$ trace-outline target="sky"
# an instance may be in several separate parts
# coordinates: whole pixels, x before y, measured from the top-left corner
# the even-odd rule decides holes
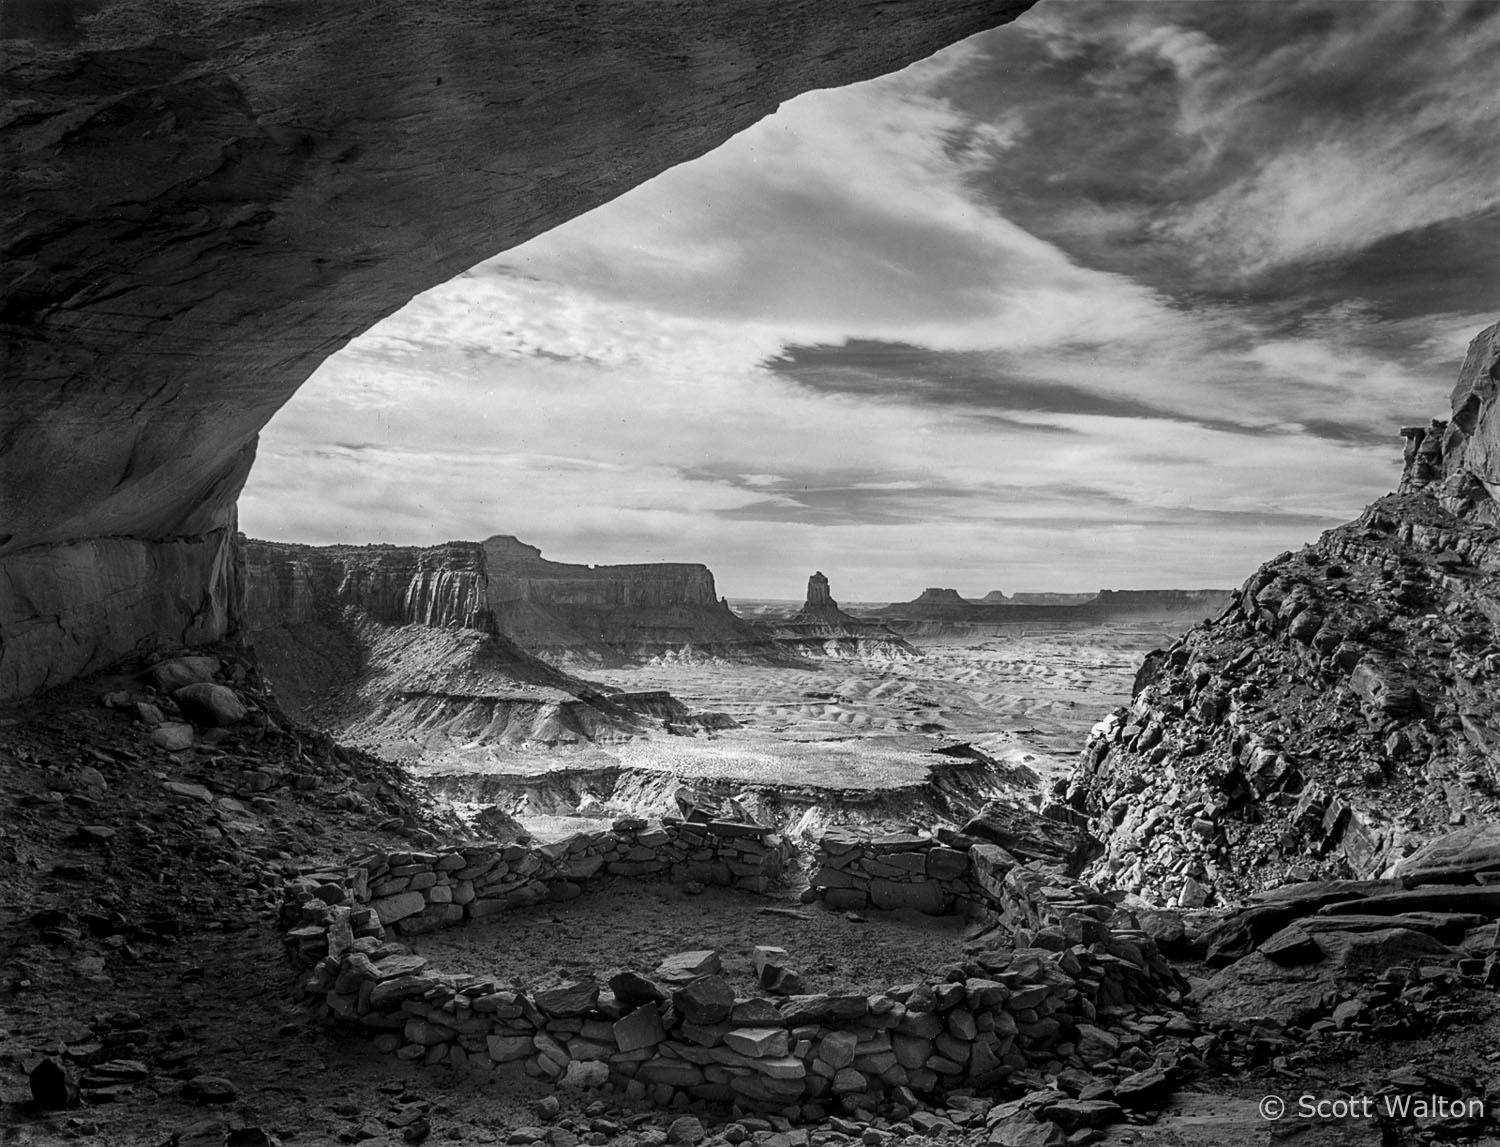
[[[1500,3],[1495,0],[1044,0],[1020,19],[882,79],[803,95],[711,153],[425,293],[328,360],[265,430],[239,515],[250,536],[305,542],[427,544],[513,533],[560,562],[704,561],[728,597],[798,598],[816,568],[842,601],[903,601],[934,585],[964,592],[1237,586],[1263,562],[1351,518],[1400,479],[1400,426],[1442,416],[1468,339],[1500,316]]]

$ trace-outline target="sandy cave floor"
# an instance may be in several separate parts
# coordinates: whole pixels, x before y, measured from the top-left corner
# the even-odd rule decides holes
[[[760,896],[714,887],[694,895],[675,885],[617,881],[562,904],[541,904],[458,929],[411,938],[405,942],[440,970],[490,976],[511,985],[532,989],[592,976],[604,981],[613,971],[629,969],[649,976],[664,958],[687,950],[714,949],[720,953],[725,976],[739,995],[758,996],[751,959],[753,948],[763,944],[787,949],[789,966],[801,974],[809,993],[873,994],[963,959],[963,920],[954,917],[930,918],[913,911],[847,913],[799,904],[794,893]]]

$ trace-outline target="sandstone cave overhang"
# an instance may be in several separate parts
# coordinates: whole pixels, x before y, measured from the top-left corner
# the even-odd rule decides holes
[[[189,643],[224,636],[237,627],[240,591],[232,553],[236,500],[253,460],[257,432],[327,356],[421,291],[619,195],[669,167],[701,155],[803,91],[870,79],[1022,14],[1033,0],[895,0],[875,8],[852,0],[777,0],[671,9],[640,0],[562,10],[551,4],[438,0],[418,6],[333,0],[255,7],[200,0],[172,6],[5,2],[6,222],[0,439],[0,697],[25,696],[102,665],[142,643]]]

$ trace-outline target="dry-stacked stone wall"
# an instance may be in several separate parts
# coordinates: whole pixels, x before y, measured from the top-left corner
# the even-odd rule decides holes
[[[653,1103],[718,1102],[771,1111],[834,1103],[852,1111],[888,1100],[915,1105],[921,1096],[1002,1079],[1009,1071],[1150,1062],[1124,1017],[1175,1000],[1181,986],[1146,934],[1122,924],[1108,898],[1043,868],[1022,865],[993,845],[898,847],[894,837],[862,842],[838,833],[820,851],[824,862],[856,851],[869,863],[884,857],[920,855],[934,864],[905,885],[932,885],[950,908],[982,907],[1005,924],[1006,945],[875,995],[795,995],[779,999],[739,996],[723,977],[714,952],[683,953],[650,974],[621,972],[604,984],[588,977],[547,989],[517,991],[502,978],[444,974],[392,939],[550,898],[567,899],[599,875],[669,878],[760,889],[777,876],[789,852],[774,833],[746,826],[621,822],[612,830],[540,847],[482,845],[445,852],[366,855],[344,869],[307,873],[290,883],[284,916],[290,951],[305,971],[302,986],[334,1018],[373,1034],[378,1047],[401,1058],[466,1070],[518,1064],[529,1074],[576,1086],[613,1086]]]
[[[944,832],[945,841],[915,832],[863,837],[848,828],[833,828],[818,840],[811,886],[813,893],[831,907],[843,909],[875,908],[880,909],[914,908],[930,915],[972,914],[992,906],[1001,894],[1004,874],[1017,863],[1015,857],[996,846]]]

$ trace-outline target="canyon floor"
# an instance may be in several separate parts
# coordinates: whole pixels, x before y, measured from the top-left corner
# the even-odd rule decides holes
[[[590,679],[627,691],[666,690],[693,709],[726,713],[737,727],[682,737],[662,734],[628,741],[549,749],[494,746],[427,758],[412,770],[457,797],[469,813],[505,788],[508,778],[538,778],[567,771],[623,770],[715,784],[799,788],[829,794],[860,792],[877,806],[880,792],[891,793],[890,807],[947,763],[939,750],[969,743],[993,760],[1016,798],[1028,802],[1054,779],[1068,774],[1090,727],[1108,710],[1128,700],[1133,676],[1145,653],[1170,643],[1189,623],[1135,621],[1103,626],[998,627],[987,633],[918,638],[923,657],[830,660],[797,670],[690,657],[629,668],[589,670]],[[537,836],[552,837],[582,827],[562,801],[539,796],[534,788],[529,798],[506,805]],[[628,799],[604,800],[596,815],[673,811],[640,803],[669,801],[672,783],[648,793],[638,784]],[[895,810],[881,806],[866,814],[876,819]]]

